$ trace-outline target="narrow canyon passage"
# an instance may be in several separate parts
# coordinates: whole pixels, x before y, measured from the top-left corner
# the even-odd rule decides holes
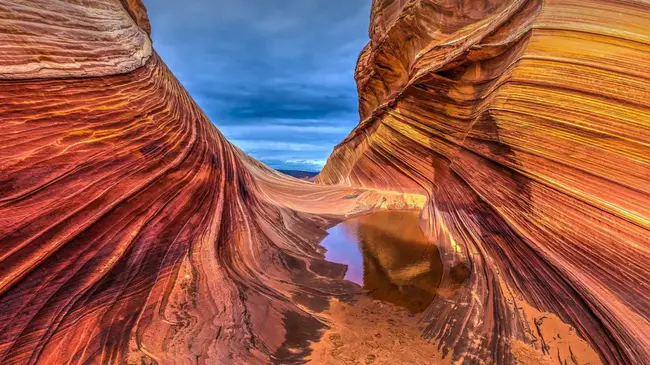
[[[650,76],[650,7],[646,2],[613,0],[373,0],[368,44],[361,52],[356,70],[361,122],[335,149],[313,184],[284,175],[253,159],[224,138],[153,49],[147,13],[140,0],[0,0],[0,364],[403,364],[650,364]]]

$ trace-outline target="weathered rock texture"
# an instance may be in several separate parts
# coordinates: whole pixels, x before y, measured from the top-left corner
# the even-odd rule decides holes
[[[86,1],[60,0],[5,0],[0,3],[0,79],[21,79],[102,76],[128,72],[142,66],[152,53],[151,40],[139,25],[149,28],[146,12],[140,0],[96,0]],[[122,3],[131,5],[123,7]],[[130,13],[136,16],[131,18]]]
[[[321,183],[393,189],[427,194],[429,200],[421,222],[440,249],[446,268],[442,283],[452,281],[451,267],[462,261],[473,268],[465,288],[457,290],[452,297],[437,297],[422,323],[424,333],[455,359],[471,363],[492,360],[498,364],[513,363],[512,340],[529,343],[544,351],[544,342],[526,312],[527,306],[554,313],[571,325],[598,351],[603,361],[614,364],[650,364],[650,16],[650,4],[640,1],[594,0],[522,0],[500,1],[426,0],[374,0],[369,41],[359,59],[356,74],[359,92],[361,123],[335,150],[317,181]]]
[[[425,201],[416,196],[343,187],[318,187],[272,171],[244,155],[222,137],[156,55],[144,29],[149,26],[141,3],[129,0],[59,1],[16,0],[0,2],[0,364],[241,364],[292,363],[308,352],[307,341],[325,326],[311,316],[333,296],[359,291],[357,286],[341,280],[345,267],[325,262],[317,244],[325,233],[323,228],[341,216],[376,208],[415,208]]]
[[[454,281],[454,268],[463,263],[472,270],[463,287],[435,300],[422,322],[424,334],[440,346],[449,361],[513,363],[513,348],[527,342],[543,353],[548,348],[538,325],[540,311],[551,311],[573,326],[609,363],[630,364],[648,363],[650,353],[648,160],[650,20],[647,3],[626,1],[374,1],[370,43],[361,55],[358,70],[362,123],[336,150],[316,186],[272,171],[248,157],[224,139],[152,50],[146,12],[140,0],[0,0],[0,364],[256,364],[301,362],[325,325],[318,315],[334,297],[346,298],[360,288],[342,280],[344,267],[326,262],[317,244],[326,226],[347,216],[382,208],[417,209],[427,206],[421,221],[441,249],[443,286]]]

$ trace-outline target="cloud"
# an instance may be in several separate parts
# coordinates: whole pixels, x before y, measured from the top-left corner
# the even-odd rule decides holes
[[[279,168],[292,166],[287,160],[324,161],[335,145],[347,135],[359,121],[356,87],[353,76],[356,60],[367,40],[370,0],[166,0],[145,0],[153,27],[154,48],[225,136],[249,154]]]
[[[237,139],[252,138],[262,136],[274,138],[286,139],[290,136],[300,139],[305,136],[317,136],[321,139],[323,135],[329,135],[334,134],[336,136],[350,132],[347,127],[341,127],[330,125],[295,125],[261,124],[252,124],[250,125],[227,125],[220,128],[222,132],[230,139]]]
[[[291,159],[283,161],[287,164],[294,165],[310,165],[321,168],[325,165],[326,161],[327,160],[318,160],[314,159],[310,160],[300,159]]]
[[[242,149],[253,153],[261,151],[293,151],[291,152],[300,151],[326,151],[327,147],[325,146],[312,144],[300,143],[281,142],[264,140],[240,140],[234,139],[230,141]]]

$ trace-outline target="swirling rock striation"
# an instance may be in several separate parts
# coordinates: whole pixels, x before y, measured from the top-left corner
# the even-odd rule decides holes
[[[561,359],[573,359],[572,349],[551,348],[541,321],[554,314],[574,327],[607,363],[645,364],[650,357],[649,128],[648,82],[650,30],[648,4],[636,1],[536,0],[374,0],[369,43],[360,56],[357,69],[362,123],[336,149],[315,185],[271,171],[226,141],[152,50],[146,12],[140,0],[11,0],[0,3],[0,349],[1,364],[237,364],[302,363],[326,324],[320,315],[332,297],[348,298],[360,288],[342,280],[345,268],[325,261],[318,243],[331,223],[377,208],[423,209],[421,224],[439,249],[443,265],[441,286],[450,290],[434,299],[421,322],[423,333],[438,345],[446,358],[468,363],[515,363],[522,342]],[[468,277],[459,289],[457,267],[470,268]]]
[[[615,364],[649,364],[650,360],[650,97],[648,85],[650,65],[650,5],[642,1],[524,0],[494,1],[426,0],[374,0],[369,41],[359,58],[356,74],[359,93],[361,123],[335,150],[316,182],[328,184],[382,188],[427,194],[429,200],[421,222],[438,246],[445,265],[443,285],[452,283],[451,267],[463,263],[472,268],[468,281],[450,297],[436,297],[422,324],[424,333],[441,347],[445,353],[466,364],[490,360],[498,364],[514,363],[513,343],[525,342],[547,352],[529,308],[554,313],[577,330],[599,353],[603,362]],[[556,354],[570,362],[571,354]]]
[[[114,0],[97,0],[87,1],[12,0],[0,2],[0,79],[20,79],[74,77],[103,76],[129,72],[143,66],[152,53],[151,40],[140,26],[149,31],[148,18],[140,0],[126,0],[122,2]]]
[[[342,280],[345,267],[326,262],[317,243],[325,234],[324,227],[346,216],[378,208],[418,208],[424,201],[420,196],[356,188],[316,186],[273,171],[253,160],[226,141],[152,50],[143,4],[134,0],[51,1],[3,1],[0,7],[0,123],[2,130],[0,149],[0,364],[197,364],[233,364],[300,363],[309,350],[305,341],[326,326],[314,317],[331,298],[360,291],[355,285]]]

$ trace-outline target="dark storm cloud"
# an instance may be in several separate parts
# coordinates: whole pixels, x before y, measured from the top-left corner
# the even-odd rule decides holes
[[[303,169],[320,167],[335,144],[345,137],[358,121],[356,88],[353,77],[356,59],[367,39],[370,0],[145,0],[153,27],[154,47],[184,85],[224,134],[247,152],[275,167]]]

